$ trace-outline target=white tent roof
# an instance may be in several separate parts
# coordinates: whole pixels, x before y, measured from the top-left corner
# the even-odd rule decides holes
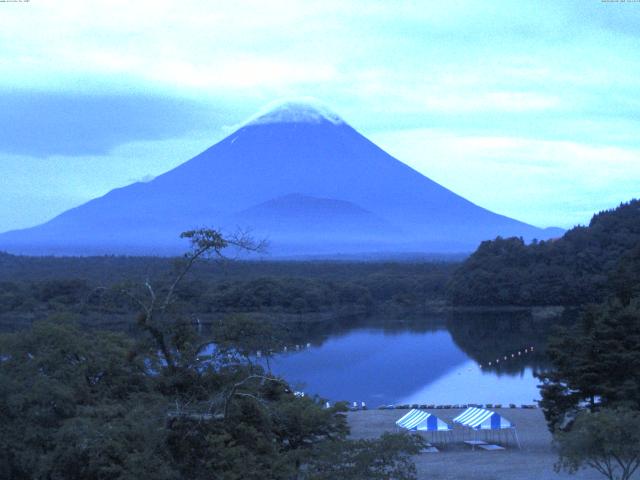
[[[497,413],[489,410],[474,407],[470,407],[454,419],[453,421],[464,426],[478,430],[488,430],[512,428],[515,426],[512,423]]]
[[[401,428],[414,431],[443,431],[450,430],[453,428],[434,415],[424,411],[415,409],[413,409],[396,421],[396,425]]]

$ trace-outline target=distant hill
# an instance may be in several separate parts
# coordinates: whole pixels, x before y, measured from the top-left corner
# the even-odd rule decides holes
[[[187,162],[147,183],[137,183],[118,189],[63,213],[45,224],[0,235],[0,248],[9,252],[33,254],[176,254],[186,247],[178,239],[179,232],[196,227],[208,226],[229,231],[237,228],[252,229],[255,236],[271,238],[271,255],[351,254],[365,252],[420,252],[439,253],[470,252],[483,240],[501,235],[544,239],[558,236],[558,230],[541,229],[492,212],[478,206],[436,183],[389,155],[360,134],[335,114],[313,104],[289,102],[259,114],[226,138]]]
[[[281,235],[291,233],[306,237],[314,236],[319,234],[325,236],[332,234],[333,228],[340,227],[350,229],[356,237],[364,235],[361,241],[391,233],[397,234],[399,230],[388,222],[353,203],[341,200],[316,198],[299,194],[291,194],[264,202],[233,215],[239,224],[250,225],[260,229],[271,229],[271,235]]]
[[[361,254],[367,253],[365,246],[369,246],[369,251],[392,246],[394,240],[402,232],[399,228],[354,203],[342,200],[318,198],[297,194],[291,194],[258,204],[233,215],[232,220],[239,226],[250,225],[252,229],[265,233],[268,244],[274,244],[289,255],[305,254],[307,245],[317,245],[314,249],[316,254],[344,251],[351,251],[359,249]],[[336,232],[340,232],[339,239],[336,239]]]
[[[527,245],[519,238],[500,238],[493,241],[485,241],[462,265],[455,273],[449,285],[449,295],[452,303],[462,305],[580,305],[600,302],[612,295],[627,303],[635,296],[640,295],[640,200],[633,200],[615,209],[601,212],[593,216],[588,226],[579,226],[568,231],[559,239]]]

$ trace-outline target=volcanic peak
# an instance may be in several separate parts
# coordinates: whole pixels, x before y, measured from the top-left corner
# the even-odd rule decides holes
[[[280,123],[319,123],[328,122],[338,125],[347,123],[341,117],[317,100],[312,98],[302,97],[304,98],[277,101],[269,104],[248,120],[244,125],[258,125]]]

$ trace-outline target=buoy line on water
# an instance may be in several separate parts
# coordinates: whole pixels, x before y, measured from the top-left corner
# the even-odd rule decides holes
[[[533,353],[534,349],[534,346],[529,346],[522,350],[501,356],[503,357],[498,357],[494,360],[487,362],[486,366],[492,366],[499,365],[502,359],[503,362],[508,361],[512,359],[516,359],[520,357],[524,354]],[[478,363],[479,368],[482,369],[484,364]]]

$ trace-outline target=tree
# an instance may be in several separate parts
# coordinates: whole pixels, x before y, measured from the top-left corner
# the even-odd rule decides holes
[[[145,295],[125,290],[125,296],[141,310],[138,319],[140,330],[132,339],[122,334],[85,330],[58,318],[18,333],[0,335],[0,477],[16,479],[128,480],[138,478],[209,480],[336,478],[415,478],[415,470],[408,455],[415,453],[417,444],[396,436],[386,436],[379,440],[349,441],[344,404],[325,409],[321,398],[297,397],[285,381],[263,371],[262,367],[219,353],[232,350],[245,355],[257,347],[270,348],[273,339],[266,338],[264,347],[254,338],[246,339],[252,324],[241,321],[221,333],[221,348],[206,356],[203,350],[212,340],[199,336],[189,318],[184,317],[176,302],[178,287],[197,260],[208,255],[222,256],[222,250],[231,245],[256,250],[259,246],[243,237],[230,240],[212,230],[193,230],[182,235],[192,241],[192,250],[182,259],[171,282],[165,287],[152,286],[150,281],[144,282]],[[269,336],[274,333],[263,329],[254,333]]]
[[[234,314],[228,316],[215,325],[212,336],[212,340],[221,352],[230,355],[238,355],[247,361],[258,352],[265,358],[269,369],[269,359],[273,352],[280,350],[285,344],[283,340],[287,332],[272,321],[267,321],[240,314]]]
[[[631,302],[634,296],[640,294],[640,244],[621,258],[615,271],[610,274],[609,281],[612,291],[624,306],[628,306]]]
[[[164,420],[165,402],[155,391],[143,363],[128,358],[133,342],[121,334],[103,332],[98,335],[82,330],[61,318],[54,321],[35,324],[32,330],[0,336],[0,423],[2,430],[0,437],[0,477],[16,479],[61,478],[69,479],[138,478],[143,472],[156,478],[171,479],[175,471],[168,462],[168,451],[164,446]]]
[[[165,292],[157,293],[148,279],[145,283],[146,299],[125,290],[124,294],[137,304],[141,311],[137,320],[138,326],[144,331],[150,335],[154,343],[153,347],[158,349],[161,353],[165,364],[170,371],[178,370],[180,366],[186,364],[190,366],[194,358],[205,345],[193,348],[194,332],[190,325],[183,322],[176,322],[171,316],[171,308],[175,300],[176,290],[197,261],[202,258],[213,256],[224,260],[223,249],[232,248],[247,252],[259,252],[265,248],[265,242],[257,242],[243,232],[227,237],[215,230],[204,228],[182,232],[180,238],[190,240],[191,248],[176,265],[176,272],[173,280]]]
[[[624,304],[628,304],[634,294],[640,293],[640,246],[640,199],[621,204],[618,208],[594,215],[588,227],[576,226],[557,239],[526,244],[521,239],[509,238],[483,242],[473,254],[467,258],[454,274],[448,286],[448,294],[452,303],[466,305],[561,305],[574,306],[602,302],[612,293],[619,296]]]
[[[592,467],[610,480],[629,480],[640,465],[640,412],[624,409],[604,409],[598,412],[593,413],[586,411],[579,414],[570,431],[566,432],[559,432],[556,436],[560,458],[556,466],[557,472],[563,469],[573,473],[587,466]]]
[[[306,480],[332,480],[338,478],[345,480],[412,480],[416,478],[416,468],[409,456],[417,454],[424,445],[422,437],[405,433],[401,434],[384,433],[379,439],[355,440],[343,442],[327,442],[319,446],[313,458],[301,476]]]
[[[558,329],[549,342],[548,352],[553,368],[539,375],[543,383],[540,387],[542,398],[540,404],[544,411],[550,430],[553,432],[579,411],[585,409],[592,411],[605,407],[625,406],[640,410],[640,352],[637,347],[640,341],[640,311],[632,304],[626,308],[614,303],[610,305],[596,306],[587,309],[575,326],[570,329]]]

